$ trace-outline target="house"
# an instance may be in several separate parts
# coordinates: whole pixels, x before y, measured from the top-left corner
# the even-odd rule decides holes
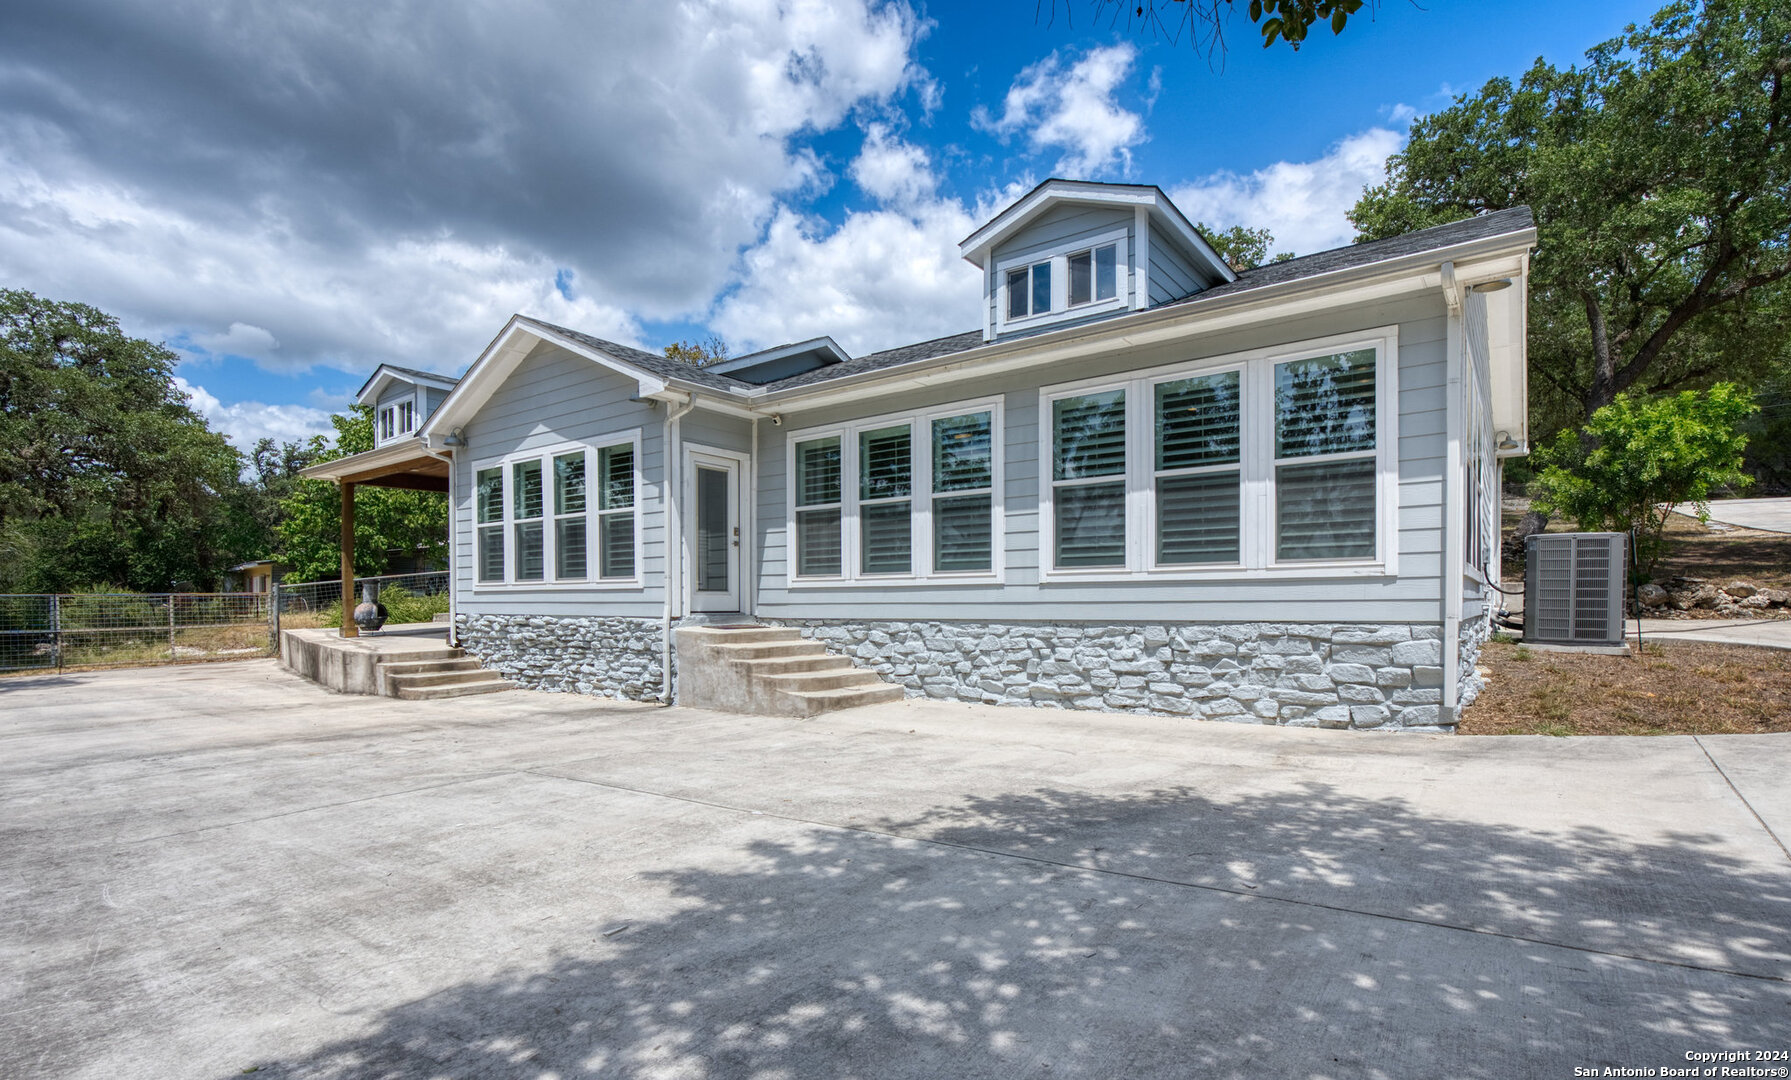
[[[981,327],[857,357],[824,336],[698,368],[532,318],[515,316],[420,424],[412,459],[450,457],[455,621],[462,645],[523,685],[656,701],[677,693],[673,628],[748,621],[797,629],[921,696],[985,702],[1122,710],[1303,725],[1448,729],[1479,688],[1473,658],[1488,629],[1488,582],[1495,582],[1499,461],[1526,450],[1525,293],[1534,224],[1526,207],[1234,273],[1158,187],[1048,180],[963,240],[960,253],[982,273]]]
[[[282,580],[286,570],[285,566],[273,560],[253,560],[230,567],[225,573],[222,584],[223,591],[229,593],[267,593]]]

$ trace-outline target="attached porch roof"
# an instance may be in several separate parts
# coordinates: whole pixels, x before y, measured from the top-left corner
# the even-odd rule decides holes
[[[449,462],[427,451],[421,439],[412,437],[378,448],[309,467],[300,471],[302,477],[359,485],[446,493],[449,489]]]

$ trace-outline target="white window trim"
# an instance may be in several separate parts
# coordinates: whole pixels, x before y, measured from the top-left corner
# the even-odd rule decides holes
[[[785,439],[786,491],[786,587],[793,590],[806,589],[1005,584],[1005,464],[1003,398],[998,396],[920,410],[886,414],[790,432]],[[931,427],[934,420],[985,412],[991,415],[991,569],[987,571],[934,571],[933,499],[981,491],[933,493]],[[909,423],[911,434],[911,572],[904,574],[864,574],[858,571],[861,557],[858,522],[859,490],[858,433],[893,426]],[[841,441],[841,575],[823,577],[798,575],[796,520],[796,447],[799,443],[837,436]]]
[[[374,419],[376,447],[386,445],[413,434],[421,429],[424,389],[418,386],[407,398],[412,407],[411,425],[406,430],[398,426],[398,406],[406,402],[406,397],[396,398],[377,408]],[[389,415],[392,419],[392,435],[384,436],[385,418]]]
[[[1126,310],[1131,304],[1131,290],[1137,286],[1138,274],[1128,274],[1130,231],[1124,227],[1094,235],[1079,237],[1072,241],[1009,256],[995,264],[996,313],[996,333],[1034,328],[1108,312]],[[1069,255],[1109,245],[1116,245],[1116,292],[1113,298],[1080,304],[1072,308],[1068,304],[1069,281],[1067,260]],[[1008,316],[1008,271],[1048,261],[1052,266],[1052,310],[1013,319]]]
[[[1038,411],[1040,583],[1145,580],[1189,581],[1369,577],[1397,577],[1398,531],[1398,326],[1390,326],[1204,358],[1199,360],[1041,387]],[[1376,349],[1376,554],[1369,559],[1275,561],[1274,420],[1274,366],[1279,363],[1367,348]],[[1213,567],[1155,566],[1154,384],[1229,370],[1242,369],[1240,540],[1241,563]],[[1056,569],[1052,401],[1061,398],[1124,388],[1127,397],[1126,562],[1123,567]],[[1328,455],[1302,460],[1323,461]]]
[[[574,441],[567,441],[471,463],[469,515],[473,539],[472,590],[476,593],[517,593],[563,591],[639,591],[642,587],[643,480],[642,431],[637,428]],[[600,567],[600,534],[597,486],[601,450],[629,444],[633,453],[634,501],[634,575],[628,578],[600,578],[593,575]],[[554,519],[554,500],[552,462],[555,457],[583,449],[586,455],[587,500],[586,521],[586,577],[571,579],[555,579]],[[517,581],[514,546],[513,464],[539,460],[543,469],[543,513],[540,519],[543,525],[543,580]],[[502,525],[505,577],[502,582],[478,580],[477,474],[493,468],[499,469],[503,486],[501,520],[484,526]]]

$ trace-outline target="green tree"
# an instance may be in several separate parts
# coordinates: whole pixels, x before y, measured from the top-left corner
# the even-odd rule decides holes
[[[696,367],[704,367],[725,361],[729,358],[729,346],[720,336],[713,334],[701,341],[693,340],[681,341],[665,346],[663,352],[669,358],[690,364]]]
[[[1541,468],[1532,482],[1535,504],[1544,512],[1576,519],[1582,529],[1636,533],[1635,565],[1638,579],[1644,581],[1667,547],[1662,532],[1675,504],[1693,503],[1701,521],[1708,520],[1708,498],[1718,488],[1742,488],[1752,481],[1742,468],[1746,437],[1740,425],[1757,411],[1750,393],[1730,383],[1720,383],[1703,393],[1692,391],[1647,400],[1623,394],[1593,413],[1583,432],[1561,431],[1552,446],[1538,447],[1535,464]]]
[[[1225,47],[1225,22],[1240,6],[1233,0],[1092,0],[1096,20],[1114,24],[1123,15],[1129,25],[1140,25],[1153,34],[1177,42],[1183,37],[1210,52]],[[1250,0],[1244,5],[1251,23],[1259,30],[1265,49],[1282,40],[1296,53],[1315,26],[1328,27],[1334,35],[1342,33],[1350,17],[1364,8],[1363,0]],[[1051,12],[1055,17],[1057,0],[1053,0]],[[1369,0],[1370,11],[1378,5]]]
[[[355,491],[355,572],[359,577],[387,573],[394,558],[416,557],[429,564],[445,564],[447,552],[447,508],[445,496],[439,493],[361,486]],[[288,581],[328,580],[340,576],[340,494],[336,483],[295,477],[289,493],[279,501],[279,521],[275,527],[279,560],[288,566]],[[324,446],[321,436],[297,452],[296,458],[313,458],[308,465],[374,449],[373,409],[357,404],[347,413],[330,417],[337,433],[333,445]],[[285,467],[283,462],[273,466],[276,473]]]
[[[194,411],[173,379],[177,356],[164,346],[124,335],[115,318],[85,304],[53,302],[20,290],[0,290],[0,591],[62,591],[89,585],[113,585],[151,592],[182,584],[212,588],[225,567],[242,556],[236,506],[242,457]]]
[[[1280,253],[1270,260],[1268,253],[1274,242],[1273,234],[1266,228],[1249,228],[1241,225],[1222,230],[1200,223],[1195,226],[1232,269],[1239,272],[1261,266],[1266,261],[1282,262],[1295,257],[1292,253]]]
[[[1586,66],[1560,70],[1540,60],[1517,82],[1496,78],[1448,109],[1414,122],[1407,147],[1389,161],[1389,182],[1368,190],[1349,214],[1364,241],[1522,204],[1534,208],[1541,238],[1532,266],[1530,357],[1540,431],[1578,423],[1625,392],[1658,393],[1730,379],[1747,382],[1782,356],[1791,321],[1785,286],[1791,260],[1791,158],[1786,141],[1791,98],[1782,85],[1791,70],[1791,6],[1780,0],[1713,0],[1669,4],[1650,21],[1588,51]]]

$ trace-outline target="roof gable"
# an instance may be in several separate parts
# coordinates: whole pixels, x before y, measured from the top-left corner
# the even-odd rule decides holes
[[[366,405],[375,403],[393,382],[402,382],[451,392],[458,382],[457,378],[389,364],[382,363],[375,370],[355,395],[356,403]]]

